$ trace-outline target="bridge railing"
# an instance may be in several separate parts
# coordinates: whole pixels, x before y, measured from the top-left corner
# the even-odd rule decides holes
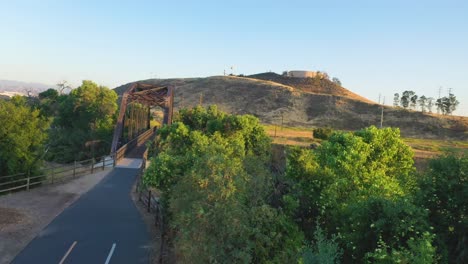
[[[156,131],[156,127],[147,130],[134,139],[125,144],[118,149],[114,154],[116,163],[121,159],[130,151],[134,149],[135,147],[145,143],[154,133]]]
[[[0,176],[0,195],[5,193],[30,189],[40,185],[46,185],[64,181],[68,179],[72,179],[84,175],[91,173],[91,174],[100,169],[102,170],[114,166],[114,158],[111,154],[110,156],[102,156],[98,162],[95,158],[77,161],[71,164],[60,165],[42,169],[42,174],[38,175],[30,175],[27,173],[22,173],[4,176]]]

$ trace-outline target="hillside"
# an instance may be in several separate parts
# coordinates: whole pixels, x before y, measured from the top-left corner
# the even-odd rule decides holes
[[[380,106],[341,87],[332,88],[317,86],[317,89],[305,92],[302,89],[309,84],[305,83],[301,90],[287,84],[295,85],[294,80],[288,83],[283,84],[268,80],[254,79],[255,75],[248,77],[235,77],[219,76],[203,78],[169,79],[153,79],[140,81],[160,85],[176,85],[175,102],[176,108],[197,106],[201,100],[203,105],[216,104],[221,110],[238,114],[252,114],[261,119],[263,123],[288,126],[319,127],[329,126],[337,129],[354,130],[373,125],[380,125]],[[384,108],[384,126],[400,127],[403,135],[409,137],[468,140],[468,118],[453,116],[444,117],[389,107]],[[132,84],[126,84],[115,89],[117,93],[121,94]]]
[[[266,72],[268,73],[263,73],[246,76],[249,78],[275,82],[281,84],[293,87],[302,91],[311,93],[341,96],[348,97],[352,99],[358,100],[370,103],[375,103],[361,96],[350,91],[345,88],[338,85],[327,79],[315,78],[295,78],[281,75],[271,72]]]

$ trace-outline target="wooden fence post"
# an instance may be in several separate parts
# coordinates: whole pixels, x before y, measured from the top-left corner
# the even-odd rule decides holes
[[[95,173],[94,172],[94,156],[91,160],[91,164],[92,162],[91,167],[91,174]]]
[[[104,155],[102,158],[103,165],[102,166],[102,170],[106,169],[105,168],[105,162],[106,158]]]
[[[30,187],[30,172],[28,172],[27,177],[27,183],[26,190],[29,191]]]

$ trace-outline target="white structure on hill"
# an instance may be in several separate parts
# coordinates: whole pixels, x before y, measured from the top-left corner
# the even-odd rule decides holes
[[[292,71],[288,71],[286,76],[290,77],[303,78],[312,78],[318,76],[323,77],[324,75],[324,73],[317,71],[301,71],[296,70]]]

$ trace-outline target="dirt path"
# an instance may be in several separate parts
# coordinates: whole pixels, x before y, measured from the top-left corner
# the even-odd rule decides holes
[[[0,264],[11,262],[14,257],[45,227],[59,214],[83,194],[87,192],[105,177],[112,169],[107,169],[97,173],[81,177],[67,182],[41,187],[28,191],[24,191],[8,195],[0,196]]]

